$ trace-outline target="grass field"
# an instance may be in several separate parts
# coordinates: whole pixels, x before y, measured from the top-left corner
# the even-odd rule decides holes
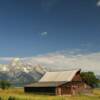
[[[91,95],[87,95],[86,97],[86,95],[82,95],[81,93],[81,95],[73,96],[54,96],[40,95],[32,94],[24,93],[23,89],[19,88],[21,89],[17,88],[15,89],[1,90],[0,91],[0,98],[3,98],[1,99],[0,100],[8,100],[9,97],[11,97],[9,96],[16,98],[14,99],[9,99],[10,100],[100,100],[100,89],[94,89],[92,94]]]

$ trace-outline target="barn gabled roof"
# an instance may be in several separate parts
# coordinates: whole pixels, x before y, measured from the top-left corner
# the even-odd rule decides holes
[[[36,83],[31,84],[24,87],[56,87],[66,83],[72,81],[72,80],[76,74],[76,73],[82,71],[79,69],[75,69],[77,70],[62,71],[52,72],[46,72],[44,76]]]
[[[41,78],[39,82],[70,82],[74,77],[76,73],[80,71],[80,69],[76,69],[76,70],[62,71],[54,72],[46,72],[46,74]]]

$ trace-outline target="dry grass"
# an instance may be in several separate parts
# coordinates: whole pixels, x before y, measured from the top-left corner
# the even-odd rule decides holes
[[[15,97],[16,99],[14,100],[100,100],[100,89],[97,89],[93,90],[93,95],[88,96],[90,95],[87,96],[83,95],[71,96],[54,96],[40,95],[32,94],[24,93],[23,89],[21,88],[15,88],[11,89],[5,90],[0,90],[0,97],[4,99],[2,100],[8,100],[9,96]]]
[[[94,89],[93,92],[94,95],[96,95],[100,96],[100,89]]]

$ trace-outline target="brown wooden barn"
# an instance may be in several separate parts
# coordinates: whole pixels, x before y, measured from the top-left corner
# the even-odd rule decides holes
[[[90,91],[90,87],[85,83],[83,82],[81,78],[80,73],[81,70],[80,69],[78,70],[72,70],[66,71],[50,72],[46,72],[46,74],[36,83],[25,86],[24,89],[25,92],[29,92],[40,93],[45,94],[60,95],[74,95],[82,92],[86,92]]]

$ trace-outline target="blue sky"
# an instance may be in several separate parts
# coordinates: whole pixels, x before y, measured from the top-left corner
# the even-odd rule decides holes
[[[65,50],[70,50],[79,49],[86,50],[90,52],[99,52],[100,50],[100,9],[99,4],[97,7],[96,0],[0,0],[0,56],[3,57],[27,57],[32,56],[41,55],[53,52]]]
[[[0,0],[0,64],[6,64],[12,61],[21,60],[23,60],[25,64],[26,63],[34,65],[39,64],[43,66],[51,67],[55,68],[68,69],[80,68],[84,71],[93,71],[97,74],[100,74],[100,2],[96,0]]]

